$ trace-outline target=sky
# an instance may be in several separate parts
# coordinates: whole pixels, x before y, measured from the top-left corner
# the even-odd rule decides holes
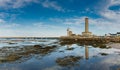
[[[14,36],[12,37],[17,36],[15,37],[21,36],[28,37],[26,36],[43,37],[54,37],[65,36],[66,34],[66,29],[69,28],[76,34],[81,34],[84,30],[84,20],[87,16],[89,19],[89,31],[93,33],[95,35],[104,35],[104,34],[120,32],[120,0],[0,0],[0,37],[5,37],[10,36],[8,37]]]

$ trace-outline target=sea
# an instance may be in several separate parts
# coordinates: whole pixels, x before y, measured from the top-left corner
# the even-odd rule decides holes
[[[23,38],[25,39],[9,38],[1,38],[0,41],[0,70],[120,70],[120,49],[109,46],[106,44],[102,45],[104,44],[99,43],[99,45],[96,45],[96,43],[92,45],[90,44],[91,45],[84,43],[63,43],[63,41],[62,40],[62,44],[60,39],[39,39],[29,39]],[[109,44],[111,44],[110,42]]]

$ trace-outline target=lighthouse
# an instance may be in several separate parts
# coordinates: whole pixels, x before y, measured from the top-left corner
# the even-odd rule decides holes
[[[87,18],[85,18],[85,31],[83,32],[82,33],[83,36],[87,37],[91,36],[91,34],[93,33],[89,32],[89,19]]]

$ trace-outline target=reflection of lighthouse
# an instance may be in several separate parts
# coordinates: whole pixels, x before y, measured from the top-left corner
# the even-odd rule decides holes
[[[85,36],[89,36],[93,33],[89,32],[89,25],[88,18],[85,18],[85,32],[82,32],[82,35]]]
[[[85,58],[88,59],[89,59],[89,50],[88,46],[85,45]]]

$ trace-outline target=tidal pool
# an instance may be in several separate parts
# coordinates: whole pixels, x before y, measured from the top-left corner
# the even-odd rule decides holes
[[[1,42],[0,45],[1,45],[0,52],[0,70],[120,70],[120,49],[113,48],[109,47],[99,48],[101,47],[87,44],[82,45],[84,44],[75,43],[71,44],[60,44],[59,40],[53,40],[45,41],[33,40],[31,41],[22,41],[11,43],[5,42]]]

